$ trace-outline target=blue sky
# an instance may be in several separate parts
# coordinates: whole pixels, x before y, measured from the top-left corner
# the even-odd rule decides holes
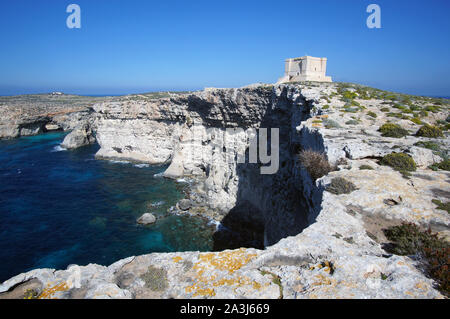
[[[193,90],[211,86],[218,87],[236,87],[257,82],[273,83],[284,74],[284,58],[307,55],[328,57],[328,73],[336,81],[354,82],[389,90],[422,95],[450,96],[450,18],[450,0],[415,1],[411,0],[292,0],[229,0],[223,1],[182,0],[127,0],[13,0],[0,2],[0,95],[60,91],[79,94],[119,94],[167,90]],[[382,29],[368,29],[366,8],[371,2],[381,6]],[[66,7],[72,3],[80,4],[82,29],[68,29]]]

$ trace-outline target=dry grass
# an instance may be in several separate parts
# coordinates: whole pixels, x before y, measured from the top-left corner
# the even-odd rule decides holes
[[[308,149],[310,150],[304,150],[300,152],[299,156],[299,160],[302,166],[307,170],[311,177],[314,181],[334,170],[328,161],[324,153],[315,151]]]

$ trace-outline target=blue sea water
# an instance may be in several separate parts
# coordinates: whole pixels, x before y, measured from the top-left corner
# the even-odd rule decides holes
[[[72,151],[64,151],[58,146],[66,134],[58,132],[0,142],[0,282],[20,273],[37,268],[49,268],[64,269],[71,264],[85,265],[89,263],[108,265],[122,258],[154,252],[187,251],[195,250],[208,251],[212,249],[214,226],[199,218],[167,214],[167,209],[183,196],[183,188],[189,185],[155,176],[166,168],[162,166],[136,165],[132,163],[95,160],[94,155],[98,149],[97,145],[88,146]],[[158,219],[155,224],[147,226],[138,225],[135,220],[145,212],[152,212]]]

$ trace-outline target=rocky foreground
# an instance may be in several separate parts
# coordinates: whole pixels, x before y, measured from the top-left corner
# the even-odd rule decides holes
[[[448,170],[448,100],[426,98],[386,92],[361,86],[336,83],[299,83],[276,85],[257,85],[236,89],[212,89],[186,94],[171,94],[165,97],[143,95],[102,101],[92,106],[82,120],[66,127],[72,131],[63,143],[68,149],[91,143],[94,137],[101,147],[96,156],[100,159],[124,159],[155,164],[171,163],[164,175],[170,178],[191,177],[195,182],[188,196],[173,209],[173,213],[186,213],[216,220],[226,227],[216,234],[217,252],[156,253],[126,258],[107,267],[98,265],[72,266],[65,270],[39,269],[13,277],[0,285],[0,298],[445,298],[445,294],[437,281],[426,273],[419,255],[396,255],[386,248],[389,241],[382,230],[408,221],[432,230],[448,241],[450,228],[448,205],[450,194],[450,174]],[[260,128],[279,128],[279,167],[276,174],[261,175],[261,168],[270,164],[249,161],[249,148],[255,141],[246,134]],[[331,168],[317,177],[298,157],[305,149],[325,155]],[[41,121],[39,116],[23,125],[22,117],[15,115],[15,128],[4,122],[0,127],[3,137],[24,135],[24,128]],[[399,169],[388,164],[387,157],[394,153],[407,155],[414,165]],[[389,130],[379,129],[386,123],[400,125]],[[345,181],[343,190],[336,186],[339,176]],[[424,128],[433,127],[432,134],[421,134]],[[243,153],[246,161],[238,160]],[[269,143],[276,137],[269,135]]]

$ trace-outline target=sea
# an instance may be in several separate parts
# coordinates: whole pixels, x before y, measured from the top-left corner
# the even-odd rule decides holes
[[[0,141],[0,282],[18,274],[37,268],[47,268],[64,269],[72,264],[85,265],[92,263],[107,265],[126,257],[157,252],[190,251],[210,251],[213,247],[213,234],[217,227],[206,220],[197,217],[174,215],[166,211],[184,196],[184,192],[190,185],[183,180],[177,181],[166,179],[160,176],[166,167],[120,161],[95,160],[94,156],[100,146],[92,145],[69,151],[59,147],[66,133],[54,132],[29,137]],[[143,214],[149,212],[158,217],[155,224],[145,226],[137,224],[136,220]]]

